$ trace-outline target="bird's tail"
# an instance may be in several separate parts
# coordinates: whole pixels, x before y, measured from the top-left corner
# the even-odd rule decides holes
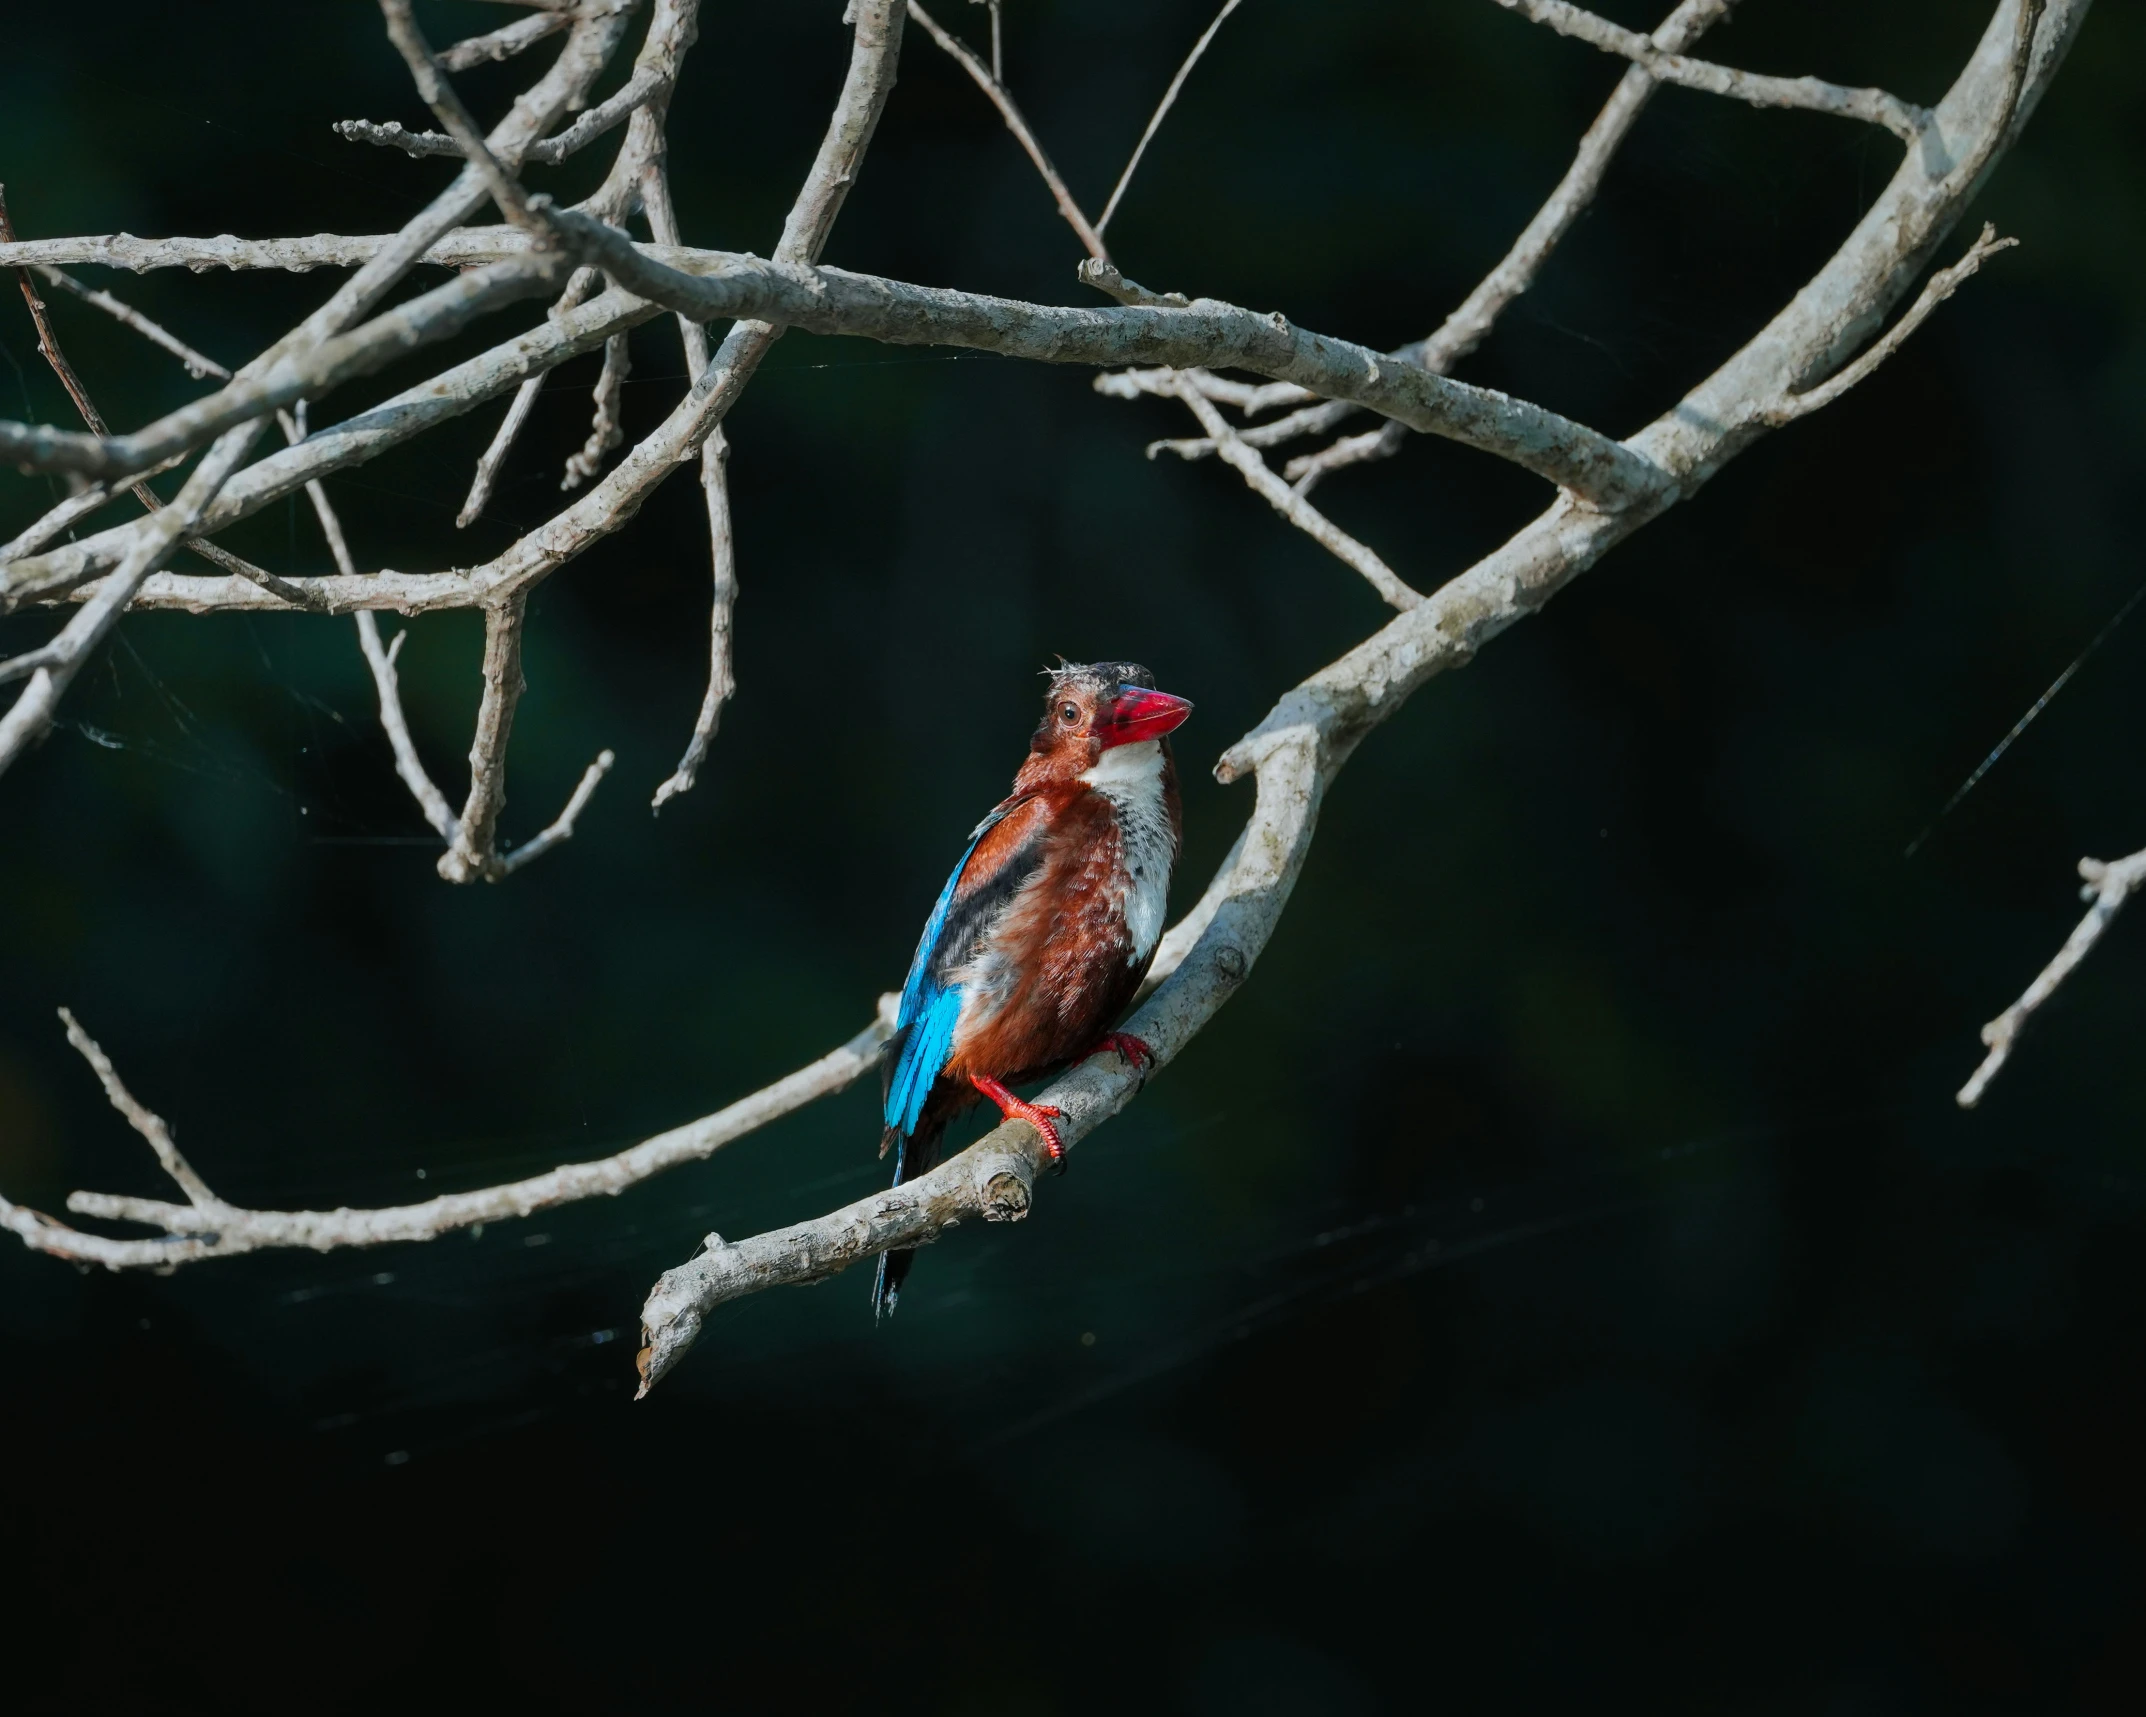
[[[935,1164],[946,1120],[925,1111],[914,1133],[905,1137],[890,1127],[882,1141],[882,1155],[890,1144],[894,1147],[896,1163],[892,1185],[898,1186],[927,1172]],[[872,1292],[875,1322],[894,1313],[901,1288],[914,1261],[915,1248],[900,1248],[880,1254]]]

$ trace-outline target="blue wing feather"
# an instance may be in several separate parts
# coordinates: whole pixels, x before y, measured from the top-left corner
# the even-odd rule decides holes
[[[932,967],[958,886],[979,840],[1013,808],[1011,804],[997,808],[979,824],[944,886],[920,938],[903,989],[895,1026],[902,1047],[886,1088],[883,1123],[905,1137],[913,1131],[932,1084],[950,1057],[952,1041],[961,1011],[963,992],[959,986],[942,984],[933,977]]]

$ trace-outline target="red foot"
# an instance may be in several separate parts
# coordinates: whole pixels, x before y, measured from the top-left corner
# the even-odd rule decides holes
[[[1105,1035],[1098,1044],[1095,1053],[1110,1051],[1120,1056],[1137,1072],[1144,1073],[1155,1060],[1155,1053],[1145,1041],[1137,1036],[1126,1032],[1112,1032]]]
[[[996,1079],[971,1074],[971,1083],[998,1106],[1005,1118],[1025,1120],[1041,1135],[1053,1164],[1062,1173],[1065,1166],[1066,1152],[1053,1121],[1064,1117],[1064,1111],[1053,1106],[1031,1104],[1017,1097]]]

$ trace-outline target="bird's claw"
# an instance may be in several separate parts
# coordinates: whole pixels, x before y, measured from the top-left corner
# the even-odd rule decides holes
[[[1108,1051],[1115,1053],[1143,1077],[1156,1060],[1155,1053],[1143,1039],[1131,1033],[1115,1031],[1105,1035],[1098,1045],[1097,1052]]]
[[[1020,1103],[1017,1107],[1006,1111],[1006,1117],[1024,1120],[1040,1134],[1051,1161],[1054,1173],[1064,1175],[1068,1166],[1067,1151],[1053,1122],[1064,1117],[1064,1111],[1054,1106]]]

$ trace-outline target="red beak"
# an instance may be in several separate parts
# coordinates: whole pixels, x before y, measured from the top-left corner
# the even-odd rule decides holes
[[[1174,730],[1186,720],[1194,707],[1188,700],[1167,693],[1130,685],[1121,686],[1106,720],[1098,726],[1099,735],[1103,748],[1158,739]]]

